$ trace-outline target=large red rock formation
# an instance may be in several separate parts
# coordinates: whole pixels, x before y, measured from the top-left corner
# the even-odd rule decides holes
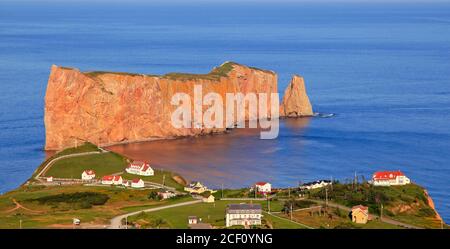
[[[292,78],[290,83],[286,89],[284,95],[283,100],[280,106],[280,116],[291,117],[313,116],[312,106],[307,95],[304,81],[303,77],[297,76],[299,75],[294,75]]]
[[[46,139],[45,150],[57,150],[74,146],[83,142],[88,141],[100,145],[151,140],[157,138],[168,138],[180,136],[193,136],[207,133],[224,131],[224,129],[188,128],[174,128],[171,123],[171,115],[177,107],[171,104],[171,98],[175,93],[182,92],[191,95],[193,100],[194,85],[202,84],[203,95],[212,92],[220,94],[225,101],[225,93],[264,93],[268,94],[278,92],[277,85],[277,75],[271,71],[252,68],[235,63],[227,62],[214,69],[210,73],[197,75],[172,73],[161,76],[123,73],[101,72],[81,72],[77,69],[52,66],[45,98],[45,117]],[[300,108],[297,103],[305,103],[294,99],[297,95],[304,98],[305,94],[297,94],[295,86],[293,92],[287,100],[283,101],[286,111],[292,108]]]

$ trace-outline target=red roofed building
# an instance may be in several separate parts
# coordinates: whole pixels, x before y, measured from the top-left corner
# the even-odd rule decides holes
[[[136,188],[143,188],[145,185],[143,180],[141,179],[133,179],[131,183],[131,187]]]
[[[378,171],[380,172],[375,172],[372,177],[372,184],[376,186],[384,186],[401,185],[405,185],[410,183],[410,179],[405,176],[401,171]]]
[[[95,178],[95,172],[92,170],[85,170],[81,175],[81,179],[84,180],[91,180]]]
[[[107,176],[102,177],[102,184],[109,185],[122,185],[123,180],[121,176],[120,175],[118,176],[107,175]]]
[[[271,184],[267,182],[258,182],[255,184],[255,188],[257,192],[266,194],[267,193],[271,193]]]
[[[133,161],[133,162],[129,164],[125,170],[129,173],[132,174],[146,176],[152,176],[154,175],[154,171],[147,162],[137,161]]]

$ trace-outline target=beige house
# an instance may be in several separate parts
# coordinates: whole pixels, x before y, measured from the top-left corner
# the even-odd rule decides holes
[[[202,202],[207,203],[214,203],[215,201],[215,197],[211,194],[208,196],[203,196],[202,201]]]
[[[360,224],[366,224],[368,220],[369,216],[369,214],[368,207],[362,205],[358,205],[353,207],[352,206],[351,213],[352,222]]]

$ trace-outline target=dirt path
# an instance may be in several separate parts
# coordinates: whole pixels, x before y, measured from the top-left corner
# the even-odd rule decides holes
[[[13,208],[9,210],[4,211],[4,213],[9,213],[19,209],[23,209],[29,212],[34,213],[44,213],[44,211],[33,210],[26,207],[25,207],[18,202],[17,201],[16,199],[12,199],[12,201],[16,206]]]

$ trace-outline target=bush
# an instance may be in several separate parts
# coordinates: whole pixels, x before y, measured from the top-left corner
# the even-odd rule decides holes
[[[40,197],[30,201],[36,201],[41,204],[48,205],[56,207],[60,204],[71,204],[75,208],[89,208],[95,205],[103,205],[108,201],[109,197],[108,195],[102,193],[90,192],[77,192],[73,193],[66,193],[55,195]]]
[[[420,208],[418,211],[418,216],[425,217],[434,217],[436,215],[434,210],[432,208],[424,207],[425,208]]]

